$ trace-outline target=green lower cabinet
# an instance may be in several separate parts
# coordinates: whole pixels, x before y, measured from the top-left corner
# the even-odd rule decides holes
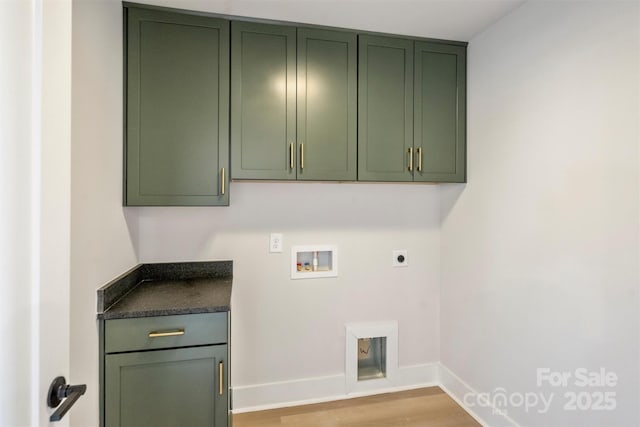
[[[201,427],[226,427],[228,422],[228,402],[227,345],[212,345],[208,346],[113,354],[106,355],[105,366],[106,387],[105,392],[105,427],[174,427],[178,426]]]
[[[229,312],[205,313],[101,320],[99,324],[100,340],[100,427],[227,427],[231,426],[229,374]]]
[[[414,181],[443,182],[466,182],[466,49],[461,46],[424,42],[415,42],[414,148],[415,157]]]
[[[126,10],[126,88],[125,194],[123,203],[128,206],[161,205],[228,205],[229,135],[229,21],[221,19],[157,10],[130,7]]]

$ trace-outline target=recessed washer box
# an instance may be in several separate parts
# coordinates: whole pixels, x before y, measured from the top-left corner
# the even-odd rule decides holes
[[[305,245],[301,246],[292,246],[291,275],[292,279],[320,278],[331,277],[337,277],[338,273],[338,253],[336,245]]]

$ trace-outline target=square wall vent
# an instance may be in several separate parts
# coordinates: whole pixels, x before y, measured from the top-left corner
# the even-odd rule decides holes
[[[386,337],[373,337],[369,338],[358,338],[358,364],[357,371],[358,381],[383,378],[386,378]]]
[[[345,359],[346,375],[346,389],[347,393],[377,390],[392,387],[394,376],[398,366],[398,326],[396,321],[383,322],[351,323],[345,325],[346,331]]]

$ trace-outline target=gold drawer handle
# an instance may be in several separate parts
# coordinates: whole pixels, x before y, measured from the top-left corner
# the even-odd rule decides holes
[[[219,363],[219,395],[223,395],[223,363],[221,360]]]
[[[409,160],[408,167],[408,171],[413,171],[413,149],[414,148],[410,147],[408,149],[408,162]]]
[[[172,336],[180,336],[185,334],[185,330],[183,329],[177,329],[179,330],[171,331],[160,332],[156,331],[148,333],[149,338],[167,337]]]
[[[295,162],[294,156],[295,158],[294,149],[294,144],[292,143],[290,143],[290,150],[289,154],[290,160],[290,169],[293,170],[294,168],[294,160]]]
[[[221,195],[225,195],[225,169],[224,166],[221,170]]]

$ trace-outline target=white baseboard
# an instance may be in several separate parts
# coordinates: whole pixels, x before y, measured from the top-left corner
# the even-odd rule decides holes
[[[345,375],[341,374],[246,386],[233,386],[233,413],[240,413],[340,400],[376,394],[399,391],[432,386],[439,386],[444,391],[478,422],[484,427],[495,426],[520,427],[516,422],[492,406],[482,406],[476,405],[472,407],[466,403],[465,395],[477,396],[478,392],[466,383],[445,366],[440,363],[432,363],[398,368],[390,386],[388,382],[384,382],[385,386],[377,389],[348,393]]]
[[[495,426],[502,426],[519,427],[519,425],[513,420],[493,406],[476,406],[470,407],[466,402],[465,395],[478,396],[478,391],[473,388],[466,383],[445,366],[439,363],[439,386],[469,414],[484,427]]]
[[[232,407],[233,413],[239,413],[283,407],[314,403],[318,403],[337,399],[344,389],[345,379],[343,374],[302,379],[245,386],[232,386]]]
[[[397,368],[391,385],[386,383],[385,387],[354,393],[347,393],[345,374],[294,380],[246,386],[234,386],[232,390],[233,399],[233,413],[239,413],[316,403],[353,398],[363,396],[438,385],[439,363],[434,363]]]

